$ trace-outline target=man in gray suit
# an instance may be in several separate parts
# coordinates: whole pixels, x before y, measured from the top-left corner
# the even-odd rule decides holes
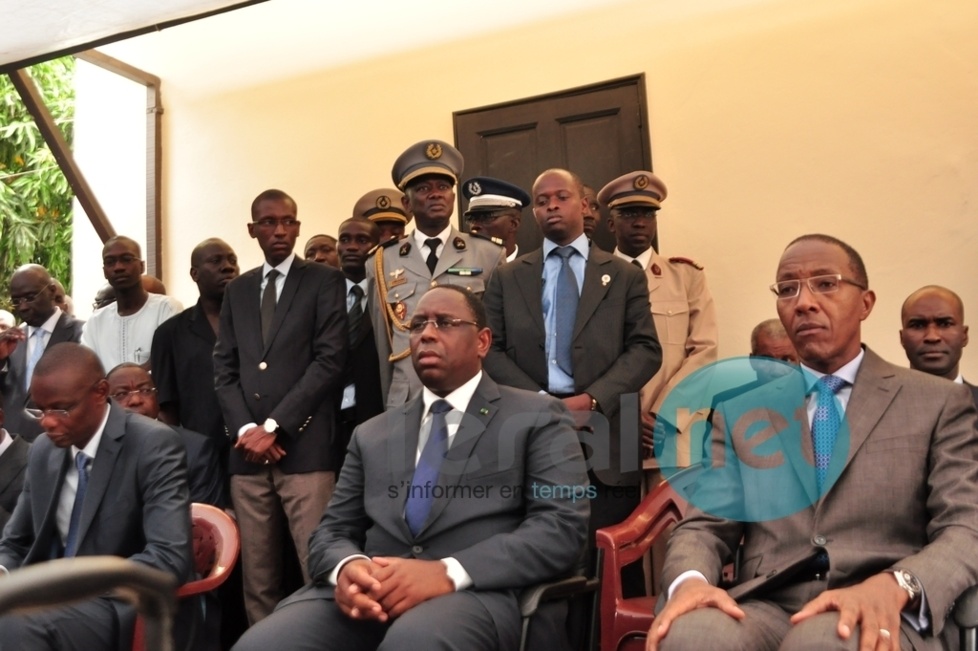
[[[7,407],[7,428],[29,441],[34,440],[43,430],[37,421],[28,417],[24,409],[31,406],[29,386],[31,372],[48,347],[60,342],[76,342],[80,340],[84,323],[61,311],[55,303],[55,282],[44,267],[34,264],[28,264],[17,269],[11,279],[10,294],[14,309],[23,323],[20,327],[9,329],[0,334],[0,389]]]
[[[486,363],[487,371],[502,384],[529,390],[546,392],[561,399],[576,416],[582,428],[594,428],[580,434],[591,449],[589,474],[597,492],[592,505],[591,530],[617,523],[627,517],[640,502],[641,460],[638,393],[659,368],[663,356],[650,309],[648,285],[643,270],[591,245],[584,234],[583,213],[586,203],[580,179],[569,171],[556,169],[543,172],[532,185],[533,211],[545,238],[542,249],[530,252],[499,268],[490,281],[484,300],[494,338]],[[564,264],[573,271],[570,299],[579,302],[571,312],[567,338],[560,333],[560,307],[569,301],[559,296]],[[625,578],[629,597],[644,592],[644,581],[638,565]],[[561,359],[559,341],[565,341],[569,349],[567,359]],[[570,254],[565,263],[559,258],[562,251]]]
[[[284,648],[295,650],[425,649],[515,649],[519,641],[520,619],[517,597],[520,589],[570,573],[583,550],[587,516],[587,482],[582,458],[569,414],[559,401],[534,393],[498,386],[480,367],[492,339],[480,301],[465,289],[443,286],[429,290],[417,305],[410,324],[412,362],[425,387],[422,394],[404,406],[374,417],[355,430],[334,497],[311,541],[309,566],[314,582],[285,601],[273,615],[249,631],[234,649],[244,651]]]
[[[943,649],[954,634],[946,619],[958,594],[978,581],[978,456],[975,408],[965,387],[887,363],[861,343],[861,324],[876,303],[862,260],[852,247],[828,235],[805,235],[790,243],[782,255],[774,284],[778,313],[801,359],[801,370],[719,405],[724,425],[691,497],[694,507],[670,538],[663,574],[669,598],[650,631],[647,649],[681,649]],[[717,587],[723,566],[743,540],[742,563],[734,586],[727,591]],[[747,436],[745,425],[764,435]]]
[[[31,388],[37,415],[48,436],[37,438],[31,451],[24,489],[0,542],[0,575],[17,568],[61,557],[108,555],[124,557],[168,573],[182,583],[189,577],[192,563],[190,511],[185,452],[175,432],[165,425],[128,412],[109,402],[104,371],[94,351],[73,343],[61,343],[50,348],[35,368]],[[111,596],[33,614],[0,617],[0,649],[7,651],[126,649],[131,647],[135,610]]]

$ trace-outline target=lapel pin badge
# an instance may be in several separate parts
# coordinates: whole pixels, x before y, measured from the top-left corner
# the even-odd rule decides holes
[[[485,415],[487,415],[489,412],[488,408],[484,407],[480,408],[480,414]]]
[[[607,286],[611,280],[611,276],[607,274],[604,274],[601,278],[602,286]]]

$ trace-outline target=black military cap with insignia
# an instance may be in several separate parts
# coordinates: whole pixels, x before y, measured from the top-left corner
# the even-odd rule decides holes
[[[453,184],[458,182],[464,166],[464,160],[461,153],[454,146],[439,140],[425,140],[411,146],[400,155],[395,162],[392,169],[392,178],[396,186],[402,191],[409,185],[412,180],[424,175],[440,175],[451,179]]]
[[[513,208],[522,209],[530,204],[530,195],[519,187],[515,185],[502,180],[489,177],[474,177],[464,182],[461,187],[462,193],[469,202],[465,214],[466,218],[473,213],[494,212],[503,209]]]

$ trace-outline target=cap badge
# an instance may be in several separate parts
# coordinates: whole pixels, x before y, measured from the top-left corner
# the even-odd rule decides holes
[[[649,186],[650,180],[648,176],[643,174],[636,177],[633,182],[633,187],[637,190],[643,190]]]
[[[435,160],[442,156],[442,148],[440,144],[436,143],[429,143],[425,150],[425,154],[428,159]]]
[[[461,237],[456,237],[453,241],[453,245],[456,250],[460,251],[464,251],[467,247],[465,240]]]
[[[482,190],[480,185],[477,181],[473,181],[469,183],[468,188],[471,195],[475,196],[480,194]]]
[[[390,199],[387,195],[382,195],[377,198],[375,204],[377,208],[386,209],[390,207],[391,203]]]
[[[605,275],[602,275],[601,280],[602,286],[607,286],[611,280],[611,276],[607,274],[603,274]]]

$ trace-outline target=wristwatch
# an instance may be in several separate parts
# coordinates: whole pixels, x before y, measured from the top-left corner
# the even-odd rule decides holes
[[[908,594],[908,606],[912,606],[918,604],[922,591],[922,587],[920,581],[913,574],[906,570],[900,569],[891,569],[886,571],[893,575],[899,586]]]
[[[266,431],[270,433],[274,433],[279,427],[277,421],[271,418],[267,418],[265,422],[263,423],[263,427]]]

